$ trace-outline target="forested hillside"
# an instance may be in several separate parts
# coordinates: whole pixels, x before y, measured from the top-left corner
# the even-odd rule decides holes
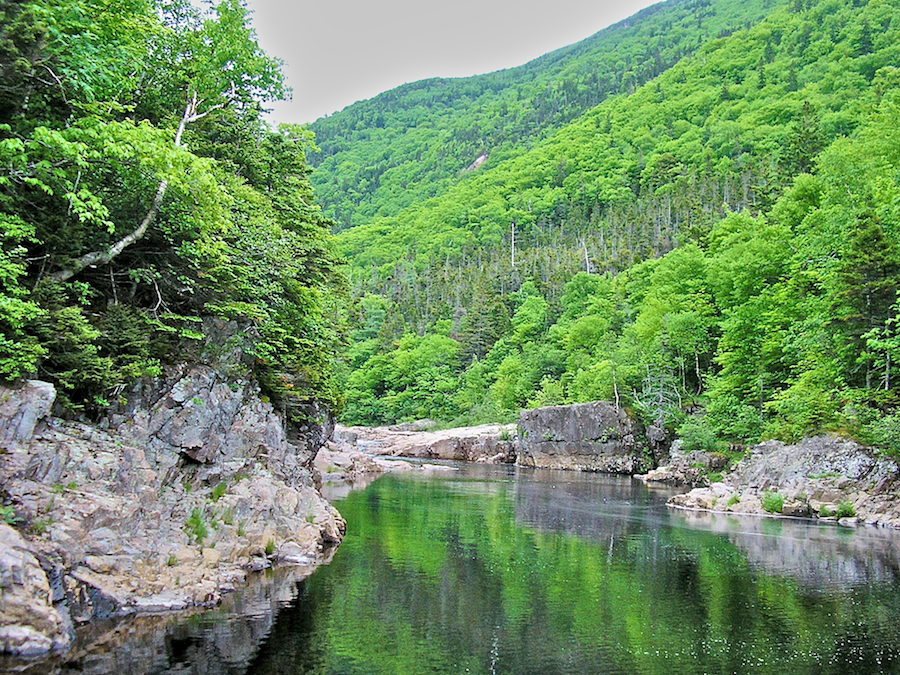
[[[674,0],[654,6],[581,42],[546,55],[521,67],[468,78],[429,80],[407,84],[311,124],[322,152],[310,156],[311,163],[318,168],[311,178],[326,213],[343,229],[371,221],[374,217],[396,215],[400,209],[444,192],[478,166],[491,167],[530,148],[532,144],[610,97],[629,94],[698,49],[706,41],[755,24],[784,0],[741,2],[737,0]]]
[[[856,2],[799,0],[747,29],[705,42],[698,51],[626,95],[612,97],[520,155],[484,168],[439,196],[339,235],[350,262],[358,326],[347,362],[348,422],[383,422],[424,416],[459,423],[509,417],[521,407],[605,398],[619,401],[647,421],[664,422],[694,445],[710,447],[768,437],[792,438],[833,429],[896,450],[900,447],[895,364],[900,353],[896,290],[900,277],[900,138],[900,7],[895,0]]]
[[[189,3],[149,0],[35,0],[0,4],[0,380],[36,377],[55,383],[62,403],[73,413],[101,410],[140,377],[159,375],[167,363],[198,358],[205,340],[203,316],[236,321],[233,338],[253,362],[232,364],[236,376],[255,374],[271,398],[286,409],[313,396],[337,405],[339,396],[331,375],[337,340],[332,308],[347,285],[331,252],[329,225],[314,205],[304,153],[310,142],[310,132],[293,126],[273,130],[261,119],[261,105],[284,94],[280,63],[261,52],[241,1],[225,0],[200,12]]]

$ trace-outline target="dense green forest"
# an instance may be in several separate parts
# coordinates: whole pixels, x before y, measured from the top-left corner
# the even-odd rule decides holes
[[[578,43],[553,52],[520,67],[468,78],[427,80],[402,86],[311,124],[321,151],[309,158],[317,169],[311,178],[328,216],[337,221],[341,229],[365,223],[376,217],[396,215],[399,210],[442,192],[483,164],[485,169],[519,153],[613,95],[630,93],[697,50],[706,41],[754,24],[785,0],[746,2],[735,0],[673,0],[649,8]]]
[[[25,0],[0,3],[0,380],[36,377],[56,383],[60,401],[70,412],[91,414],[113,402],[138,378],[159,375],[168,363],[209,357],[210,317],[232,322],[231,341],[218,348],[239,348],[247,358],[232,364],[235,376],[255,375],[273,400],[289,412],[312,397],[339,405],[332,367],[339,338],[334,309],[347,285],[331,247],[330,224],[314,204],[305,155],[312,135],[300,127],[271,128],[261,117],[264,103],[285,95],[280,63],[261,52],[241,1],[225,0],[200,11],[186,0]]]
[[[422,417],[458,423],[512,418],[521,407],[602,399],[617,400],[648,421],[662,421],[695,445],[706,447],[836,430],[891,449],[900,449],[900,415],[896,415],[897,285],[900,280],[900,146],[897,135],[900,124],[900,8],[896,1],[795,0],[751,26],[704,42],[695,52],[638,87],[609,98],[524,151],[480,168],[433,198],[339,233],[339,242],[350,263],[350,279],[355,298],[353,343],[346,359],[347,422],[374,423]]]

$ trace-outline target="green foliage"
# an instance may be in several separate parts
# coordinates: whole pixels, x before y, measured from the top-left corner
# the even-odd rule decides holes
[[[0,379],[13,380],[33,372],[40,358],[45,354],[45,350],[27,330],[28,325],[42,315],[42,310],[29,296],[27,288],[21,284],[26,272],[24,259],[27,249],[24,245],[34,240],[34,228],[15,216],[0,213]]]
[[[682,440],[684,451],[689,453],[694,451],[711,452],[717,452],[720,448],[720,443],[716,436],[714,431],[709,425],[705,419],[688,419],[676,431],[678,438]]]
[[[33,322],[34,335],[45,346],[46,354],[40,363],[38,371],[40,376],[57,384],[59,401],[70,408],[79,409],[86,405],[101,406],[106,403],[101,397],[107,386],[115,381],[112,360],[102,354],[97,342],[101,334],[90,323],[81,306],[78,298],[73,296],[66,287],[51,281],[44,281],[34,294],[45,312]]]
[[[262,104],[285,94],[279,62],[259,50],[246,7],[238,0],[224,0],[200,10],[189,3],[142,0],[61,3],[54,0],[37,0],[4,5],[0,44],[0,378],[7,381],[35,375],[56,383],[62,404],[74,412],[97,410],[132,381],[161,374],[163,364],[196,357],[206,337],[201,316],[233,319],[244,328],[240,349],[251,359],[268,394],[288,415],[314,397],[338,408],[342,397],[332,376],[341,329],[336,309],[346,286],[330,241],[330,224],[315,205],[305,155],[312,145],[309,131],[289,125],[274,131],[260,117]]]
[[[214,486],[211,492],[210,497],[213,502],[217,502],[227,491],[227,484],[223,481]]]
[[[761,503],[764,510],[770,513],[782,513],[784,502],[784,496],[776,491],[766,490],[761,497]]]
[[[848,500],[841,500],[836,506],[834,514],[834,517],[838,519],[852,517],[856,515],[855,509],[852,503]]]
[[[879,416],[876,420],[872,422],[867,430],[867,435],[874,445],[883,450],[890,455],[895,457],[900,456],[900,412],[895,412],[888,414]]]
[[[21,521],[21,518],[16,516],[14,507],[11,505],[6,505],[4,506],[0,506],[0,521],[12,526]]]
[[[52,518],[48,517],[36,518],[31,521],[31,528],[34,533],[39,536],[45,534],[53,523]]]
[[[201,508],[194,508],[186,520],[184,529],[189,539],[201,545],[209,534],[208,523]]]

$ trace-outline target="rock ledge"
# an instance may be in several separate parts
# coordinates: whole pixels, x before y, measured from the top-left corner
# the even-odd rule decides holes
[[[669,505],[678,508],[785,517],[812,518],[847,526],[863,524],[900,528],[900,468],[894,460],[876,455],[870,450],[852,441],[831,434],[806,439],[792,446],[772,440],[758,445],[719,482],[671,497]]]

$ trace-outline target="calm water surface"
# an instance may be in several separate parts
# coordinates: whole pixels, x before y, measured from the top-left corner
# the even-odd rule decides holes
[[[336,503],[348,522],[348,535],[331,562],[285,595],[267,591],[255,604],[269,609],[226,620],[205,617],[166,627],[155,647],[119,645],[114,652],[116,672],[298,674],[334,675],[452,673],[552,675],[556,673],[641,674],[703,673],[852,674],[900,672],[900,535],[886,531],[816,526],[797,521],[712,516],[669,511],[664,505],[668,492],[650,489],[628,478],[498,467],[466,466],[457,471],[387,476]],[[57,672],[102,672],[103,657],[96,657]],[[130,651],[155,653],[155,662],[128,660]]]

